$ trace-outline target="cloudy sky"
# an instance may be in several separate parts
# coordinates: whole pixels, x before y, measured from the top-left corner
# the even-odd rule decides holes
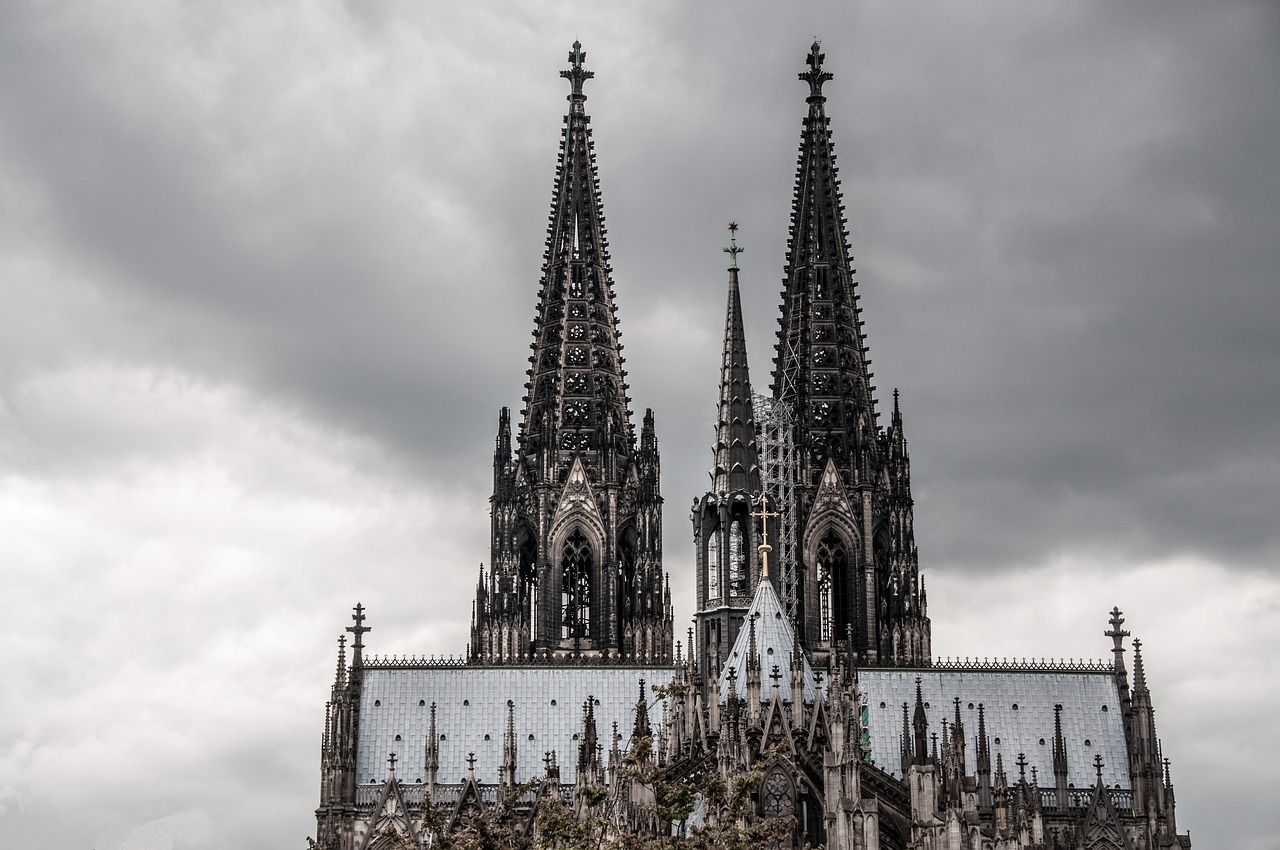
[[[519,404],[566,85],[557,75],[576,36],[597,76],[588,86],[636,414],[655,408],[665,473],[667,557],[681,622],[692,615],[688,505],[706,486],[725,288],[725,222],[741,222],[743,296],[757,385],[767,385],[805,85],[795,80],[813,36],[820,36],[835,80],[827,90],[880,399],[900,386],[914,465],[917,531],[939,655],[1104,656],[1106,611],[1119,604],[1142,639],[1184,828],[1201,848],[1280,848],[1277,785],[1280,510],[1280,18],[1274,5],[1235,3],[790,3],[684,4],[293,2],[242,5],[149,0],[69,3],[13,1],[0,10],[0,636],[0,845],[139,850],[300,847],[313,831],[322,712],[339,634],[357,600],[369,607],[375,653],[461,653],[476,571],[487,555],[489,466],[498,407]]]

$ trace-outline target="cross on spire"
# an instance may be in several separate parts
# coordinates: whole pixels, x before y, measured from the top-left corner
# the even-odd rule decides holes
[[[762,531],[762,541],[759,548],[762,560],[762,568],[761,577],[767,579],[769,575],[768,570],[768,555],[772,548],[769,544],[767,535],[768,519],[780,516],[775,512],[769,512],[767,502],[767,494],[762,492],[760,498],[760,511],[751,513],[752,517],[761,519]]]
[[[582,88],[585,81],[594,77],[594,73],[584,69],[583,65],[587,54],[581,48],[581,43],[575,39],[568,57],[570,68],[560,72],[561,77],[569,80],[573,86],[569,100],[586,100]]]
[[[731,261],[730,271],[738,271],[737,257],[740,253],[744,253],[746,250],[736,245],[736,233],[738,229],[738,225],[736,221],[730,221],[727,228],[731,234],[731,244],[722,250],[730,255]]]
[[[773,664],[770,676],[774,684],[776,690],[782,677],[779,664]]]
[[[1095,755],[1094,764],[1098,783],[1102,784],[1102,771],[1104,764],[1102,755],[1099,753]]]
[[[389,772],[392,777],[395,773],[395,768],[397,757],[395,753],[391,752],[388,758]]]
[[[468,765],[468,770],[470,774],[474,774],[474,767],[477,760],[474,752],[469,752],[466,760]]]
[[[824,99],[822,93],[822,85],[833,78],[832,74],[823,69],[822,64],[825,59],[825,54],[821,52],[819,40],[815,39],[812,45],[810,53],[807,59],[809,70],[798,75],[800,80],[808,82],[811,89],[810,100],[819,99]]]

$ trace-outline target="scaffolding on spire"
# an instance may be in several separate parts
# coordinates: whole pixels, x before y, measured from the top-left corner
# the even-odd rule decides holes
[[[753,401],[762,485],[771,506],[778,514],[779,539],[773,549],[773,562],[783,609],[794,627],[798,629],[798,606],[800,591],[797,571],[795,486],[798,475],[798,469],[793,437],[793,412],[790,404],[759,394],[754,394]]]

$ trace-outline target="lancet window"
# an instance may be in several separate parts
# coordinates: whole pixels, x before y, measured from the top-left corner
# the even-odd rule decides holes
[[[709,534],[706,546],[705,563],[706,585],[707,589],[706,594],[708,600],[719,598],[721,594],[720,579],[720,551],[719,528]]]
[[[561,560],[562,638],[585,638],[590,636],[590,627],[593,565],[594,557],[589,543],[581,530],[574,530],[566,540]]]
[[[829,531],[820,541],[817,553],[817,568],[821,598],[820,603],[823,612],[822,631],[826,640],[837,640],[842,637],[852,623],[852,602],[851,598],[852,582],[849,573],[849,562],[847,550],[843,541],[834,531]],[[822,584],[825,577],[827,586],[824,592]]]
[[[731,596],[745,596],[747,592],[747,576],[746,555],[741,522],[735,519],[731,524],[728,539],[728,567],[729,591]]]

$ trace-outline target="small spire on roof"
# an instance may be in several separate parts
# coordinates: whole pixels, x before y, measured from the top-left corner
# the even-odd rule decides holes
[[[345,684],[345,634],[338,636],[339,649],[337,659],[337,667],[334,686],[335,692]]]

